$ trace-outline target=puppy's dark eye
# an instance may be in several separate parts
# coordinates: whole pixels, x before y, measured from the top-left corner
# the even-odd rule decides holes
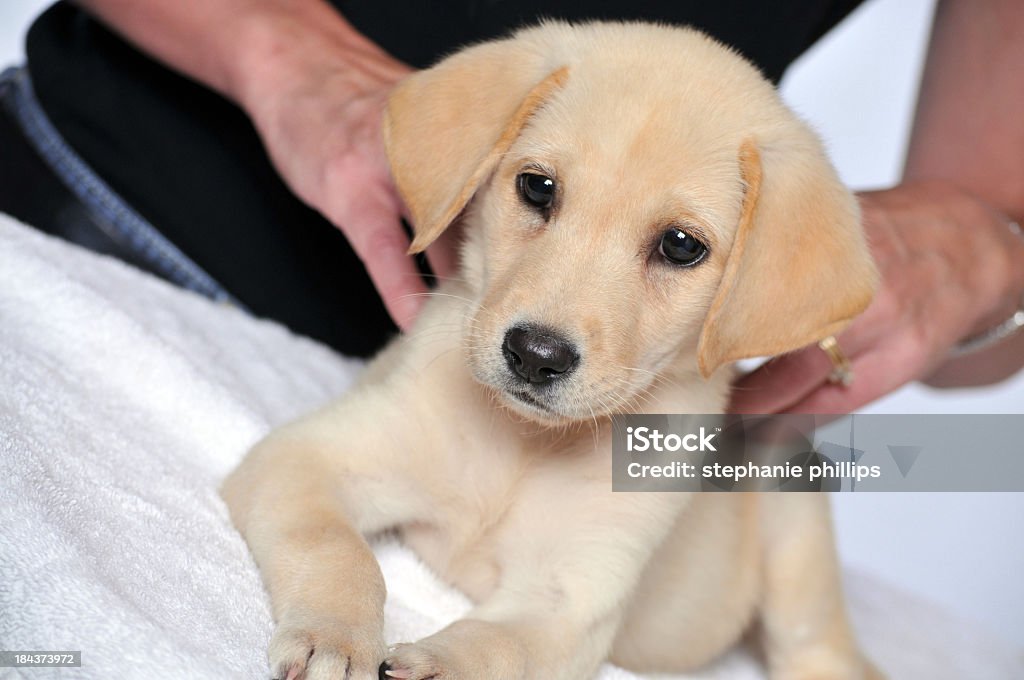
[[[706,255],[708,251],[706,246],[700,241],[681,229],[673,227],[663,233],[659,246],[659,251],[668,261],[681,266],[692,266],[700,262]]]
[[[519,192],[525,201],[536,208],[549,209],[554,201],[556,185],[553,179],[544,175],[532,173],[522,173],[517,177]]]

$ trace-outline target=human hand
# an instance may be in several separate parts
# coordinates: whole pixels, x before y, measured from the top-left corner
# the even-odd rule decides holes
[[[405,211],[390,176],[382,138],[382,115],[389,92],[411,69],[368,43],[357,54],[347,49],[325,59],[322,49],[312,54],[300,49],[275,65],[276,70],[268,80],[276,86],[259,88],[260,95],[247,97],[247,108],[278,172],[297,196],[324,215],[343,232],[363,262],[388,311],[400,328],[407,329],[418,314],[427,290],[411,257],[406,254],[410,242],[400,222]],[[450,241],[437,243],[427,254],[437,276],[446,276],[452,271],[454,258]]]
[[[147,53],[218,92],[242,107],[252,120],[282,178],[297,195],[342,230],[361,259],[392,317],[400,327],[407,328],[420,308],[426,288],[407,253],[408,240],[401,225],[402,206],[389,174],[381,133],[383,106],[392,87],[411,70],[361,34],[327,0],[241,0],[229,3],[198,0],[151,0],[143,4],[124,0],[76,0]],[[454,268],[450,236],[427,252],[437,275],[446,276]]]
[[[855,378],[851,386],[832,385],[826,380],[833,367],[826,354],[814,345],[774,359],[736,382],[729,411],[740,413],[802,412],[807,413],[847,413],[914,380],[926,378],[946,363],[951,350],[958,342],[998,325],[1018,308],[1024,288],[1024,242],[1008,228],[1010,218],[947,182],[913,182],[887,190],[860,194],[864,225],[882,278],[880,289],[870,307],[837,338],[852,365]],[[1019,368],[1022,354],[1018,353],[1012,370]]]

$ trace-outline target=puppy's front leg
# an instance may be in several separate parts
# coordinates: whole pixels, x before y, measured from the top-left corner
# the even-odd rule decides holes
[[[385,652],[382,634],[385,587],[377,562],[362,535],[402,522],[415,504],[415,493],[397,477],[401,468],[396,462],[394,432],[389,430],[387,439],[357,415],[364,412],[360,403],[358,410],[340,405],[275,432],[255,447],[221,489],[234,523],[248,543],[269,594],[277,626],[267,654],[275,678],[345,678],[353,680],[375,680]]]
[[[585,680],[593,677],[608,655],[622,620],[626,603],[654,549],[660,544],[686,500],[686,494],[610,494],[606,492],[586,499],[561,491],[572,498],[565,504],[530,509],[511,519],[509,534],[519,539],[505,546],[499,557],[500,582],[495,592],[463,619],[414,644],[397,645],[387,659],[391,677],[413,680]]]

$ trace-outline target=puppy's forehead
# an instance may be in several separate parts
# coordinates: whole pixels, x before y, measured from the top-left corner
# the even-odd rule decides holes
[[[543,26],[521,32],[516,37],[547,56],[541,69],[546,73],[566,68],[570,77],[563,91],[593,103],[619,98],[636,102],[659,96],[691,105],[693,113],[714,112],[727,117],[722,123],[735,122],[747,117],[751,106],[756,107],[759,113],[778,108],[779,103],[772,86],[753,65],[732,49],[694,29],[637,23],[607,22],[572,27],[562,24]]]
[[[623,34],[586,36],[570,47],[568,81],[534,116],[515,148],[516,153],[553,164],[571,191],[592,191],[597,195],[615,190],[646,194],[652,203],[683,206],[702,214],[710,224],[731,222],[738,214],[743,185],[739,181],[739,150],[743,142],[786,116],[771,85],[745,60],[702,34],[686,29],[648,33],[642,26],[631,26]]]
[[[693,107],[678,97],[649,92],[621,90],[615,98],[603,98],[587,88],[568,87],[538,111],[513,148],[514,157],[551,169],[558,178],[568,201],[581,201],[593,207],[608,201],[617,202],[627,199],[629,204],[642,211],[645,219],[666,221],[693,212],[712,228],[717,224],[731,224],[738,214],[743,190],[740,179],[739,150],[743,140],[742,127],[730,127],[694,111]]]

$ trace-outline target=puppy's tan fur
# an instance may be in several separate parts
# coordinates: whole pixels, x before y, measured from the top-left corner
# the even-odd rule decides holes
[[[384,658],[399,677],[457,680],[584,680],[607,658],[640,671],[681,671],[704,665],[755,627],[760,633],[773,679],[859,679],[873,673],[858,651],[844,614],[826,499],[815,494],[612,493],[608,416],[615,411],[717,413],[726,405],[731,373],[722,366],[740,358],[789,351],[836,332],[869,303],[875,280],[854,200],[838,181],[814,135],[783,106],[773,88],[746,61],[694,30],[637,24],[549,24],[464,50],[401,84],[390,101],[385,127],[394,177],[417,227],[414,249],[422,250],[456,220],[465,226],[462,279],[444,283],[410,334],[396,340],[371,363],[359,386],[337,403],[273,433],[255,448],[222,488],[233,519],[252,549],[271,598],[277,628],[268,653],[274,672],[283,677],[371,679]],[[477,602],[468,617],[419,642],[386,650],[382,637],[384,583],[364,536],[395,528],[432,569]],[[580,366],[570,375],[524,402],[502,355],[503,334],[521,322],[556,329],[580,348]],[[676,225],[706,242],[711,254],[691,269],[672,266],[656,253],[659,236]],[[557,179],[558,199],[548,218],[523,202],[515,179],[521,172],[539,172]]]

